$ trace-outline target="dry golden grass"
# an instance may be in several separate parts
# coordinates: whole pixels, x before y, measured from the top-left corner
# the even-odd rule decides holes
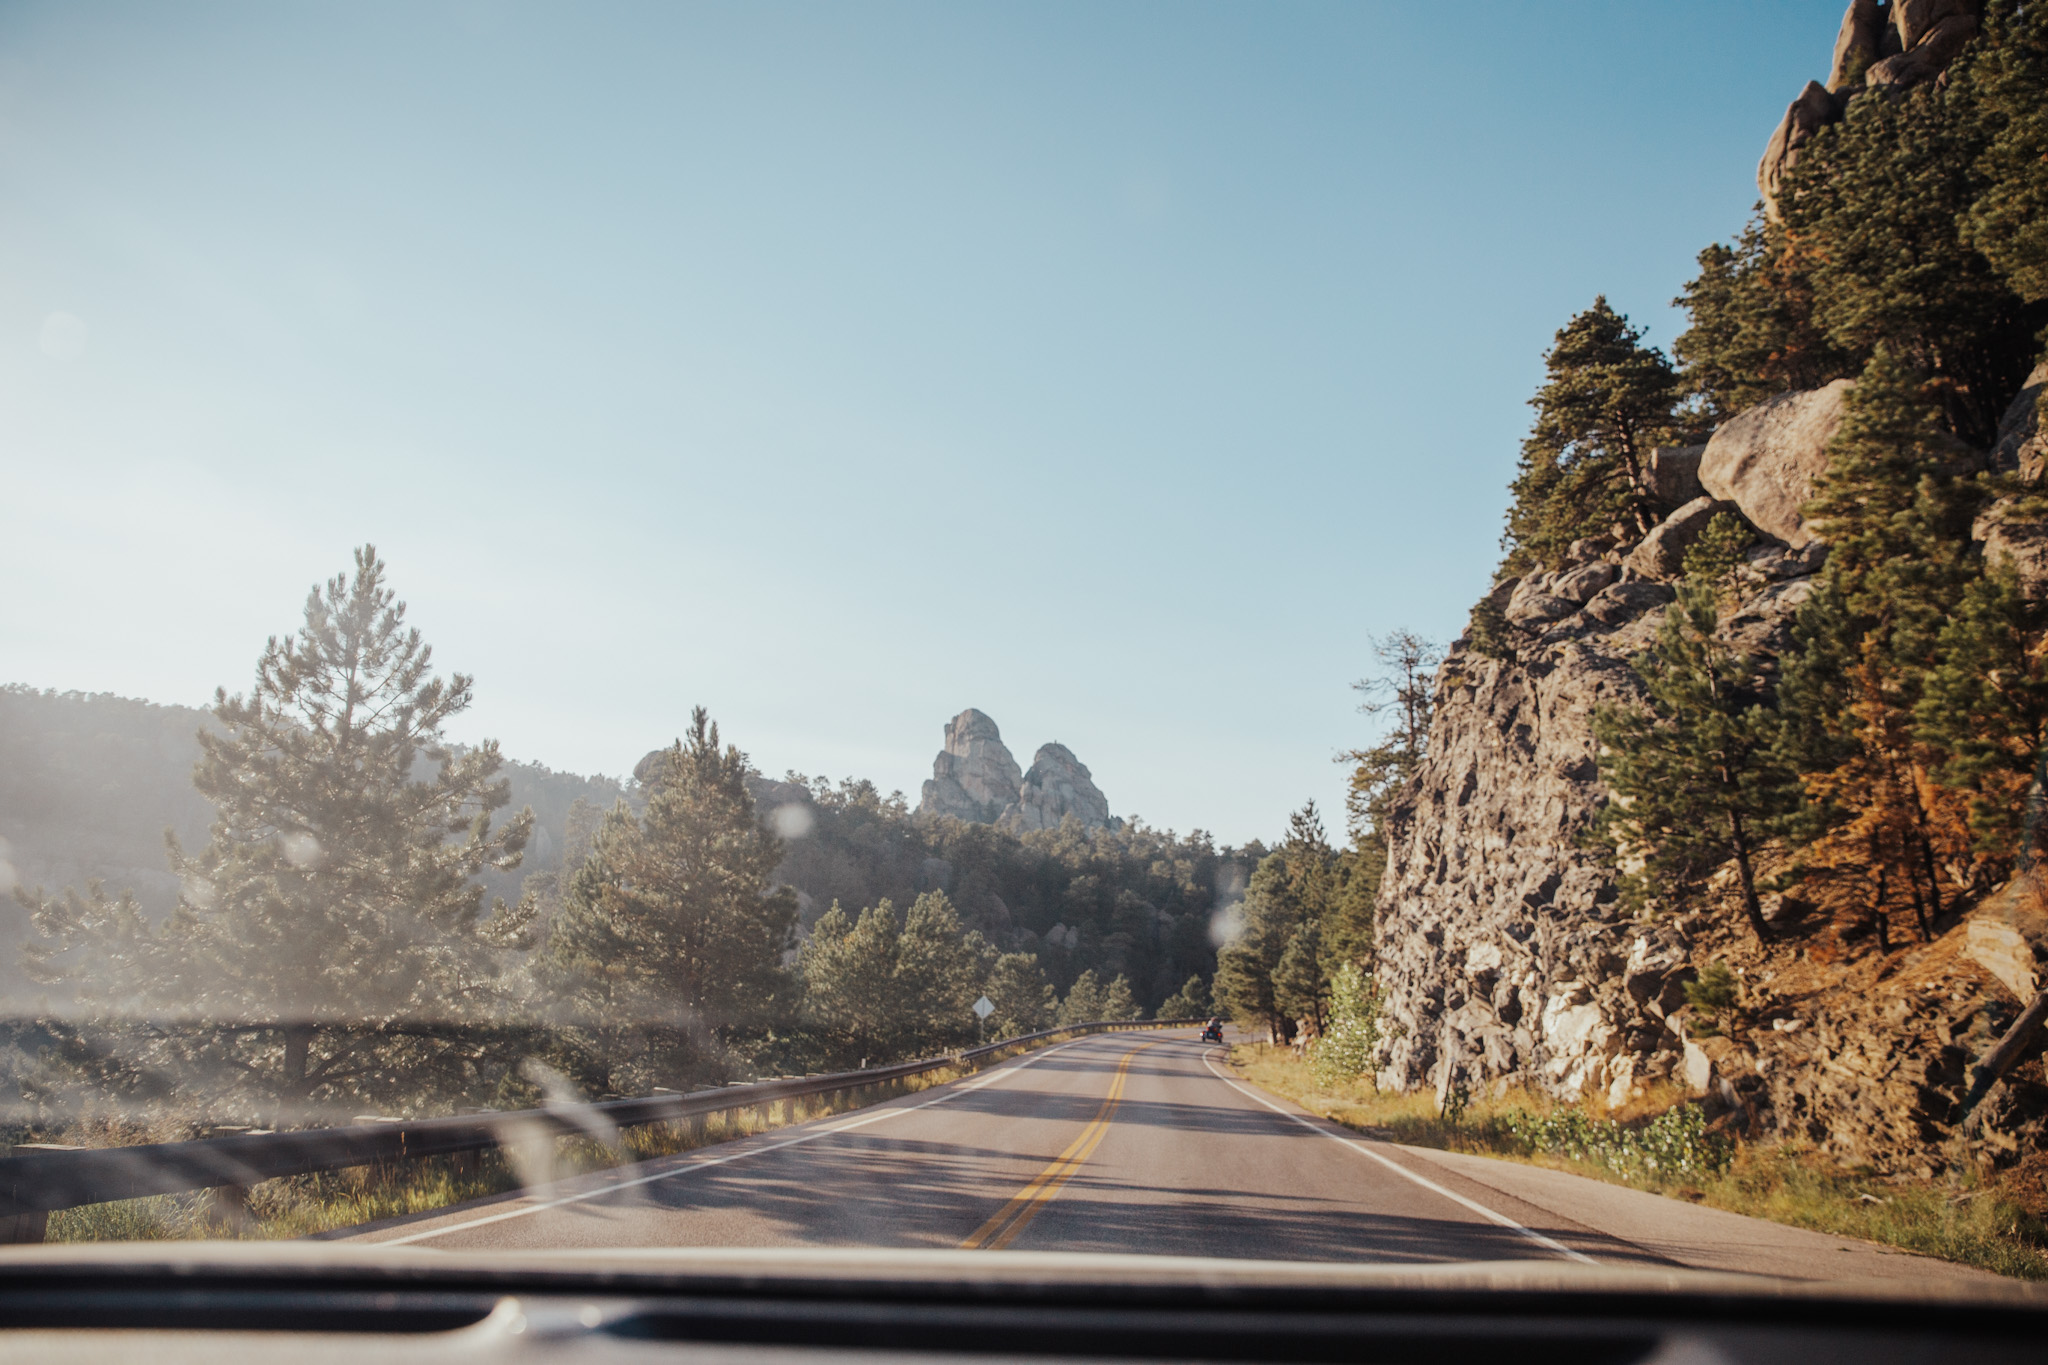
[[[1937,1182],[1889,1180],[1835,1168],[1812,1153],[1781,1145],[1737,1145],[1720,1171],[1669,1179],[1632,1171],[1627,1178],[1606,1166],[1534,1150],[1507,1129],[1510,1115],[1556,1113],[1555,1103],[1516,1091],[1497,1099],[1474,1099],[1455,1122],[1438,1113],[1433,1092],[1381,1093],[1364,1079],[1319,1087],[1308,1066],[1288,1049],[1253,1043],[1232,1048],[1231,1065],[1244,1079],[1324,1117],[1393,1142],[1520,1161],[1812,1230],[1864,1239],[2018,1278],[2048,1279],[2048,1225],[2028,1210],[2011,1178],[1981,1179],[1966,1173]],[[1640,1119],[1679,1103],[1685,1096],[1668,1088],[1646,1095],[1610,1115],[1602,1104],[1584,1109],[1590,1118]]]

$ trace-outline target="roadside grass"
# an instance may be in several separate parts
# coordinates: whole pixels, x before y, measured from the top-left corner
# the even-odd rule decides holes
[[[423,1213],[572,1176],[672,1155],[866,1107],[942,1085],[1023,1054],[1070,1041],[1069,1033],[1005,1048],[969,1067],[947,1066],[916,1076],[794,1101],[621,1130],[611,1143],[588,1137],[545,1138],[526,1146],[269,1180],[253,1186],[241,1204],[208,1190],[111,1202],[52,1212],[45,1236],[47,1242],[226,1239],[271,1240],[313,1236],[391,1218]],[[139,1131],[96,1129],[49,1137],[97,1147],[151,1139]]]
[[[1818,1232],[1858,1238],[2018,1278],[2048,1280],[2048,1225],[2015,1197],[2006,1180],[1965,1172],[1936,1181],[1901,1180],[1837,1168],[1811,1152],[1785,1144],[1724,1143],[1702,1132],[1683,1169],[1673,1160],[1647,1166],[1630,1134],[1648,1133],[1660,1114],[1679,1115],[1686,1096],[1672,1087],[1653,1089],[1621,1111],[1608,1112],[1603,1105],[1566,1106],[1517,1090],[1497,1099],[1473,1098],[1455,1118],[1441,1114],[1432,1091],[1381,1094],[1365,1079],[1319,1085],[1307,1064],[1286,1047],[1242,1043],[1231,1049],[1231,1065],[1245,1080],[1338,1123],[1396,1143],[1520,1161]],[[1663,1120],[1667,1130],[1681,1127],[1676,1118]]]

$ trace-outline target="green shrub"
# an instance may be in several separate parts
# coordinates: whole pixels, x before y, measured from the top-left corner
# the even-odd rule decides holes
[[[1626,1180],[1707,1175],[1726,1168],[1731,1154],[1726,1142],[1707,1134],[1705,1113],[1698,1106],[1688,1105],[1667,1111],[1640,1127],[1630,1127],[1614,1120],[1594,1119],[1575,1109],[1544,1115],[1512,1110],[1496,1120],[1505,1131],[1532,1149],[1603,1167]]]
[[[1333,975],[1327,1028],[1310,1050],[1310,1064],[1317,1083],[1328,1085],[1354,1078],[1372,1071],[1378,1038],[1379,999],[1371,976],[1352,963],[1346,963]]]

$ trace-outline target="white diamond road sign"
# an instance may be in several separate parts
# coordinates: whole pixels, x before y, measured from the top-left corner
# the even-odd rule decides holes
[[[994,1006],[987,996],[983,994],[972,1006],[973,1012],[981,1019],[985,1020],[994,1010]]]

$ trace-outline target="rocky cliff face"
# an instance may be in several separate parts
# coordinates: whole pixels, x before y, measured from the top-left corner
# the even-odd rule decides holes
[[[1568,1098],[1598,1092],[1621,1104],[1643,1080],[1672,1074],[1682,1061],[1683,1043],[1663,1022],[1688,971],[1688,940],[1680,928],[1626,922],[1610,870],[1578,841],[1601,799],[1590,722],[1596,706],[1638,698],[1642,686],[1626,660],[1652,640],[1672,590],[1611,562],[1626,556],[1609,549],[1608,557],[1507,587],[1516,658],[1488,658],[1457,642],[1439,672],[1428,756],[1393,825],[1377,926],[1379,978],[1388,1004],[1381,1084],[1393,1089],[1522,1086]],[[1811,574],[1806,562],[1758,554],[1757,596]],[[1773,629],[1787,611],[1781,593],[1766,607]]]
[[[992,718],[971,707],[947,723],[944,746],[934,761],[934,777],[924,783],[917,814],[924,817],[948,816],[972,823],[995,824],[1015,832],[1057,828],[1071,814],[1086,827],[1108,827],[1113,823],[1106,800],[1086,767],[1066,746],[1052,742],[1038,749],[1030,773],[1021,772]]]
[[[2025,907],[2014,887],[1959,921],[1952,916],[1935,942],[1877,953],[1854,926],[1804,923],[1796,900],[1767,896],[1766,916],[1787,932],[1761,950],[1739,926],[1730,874],[1697,914],[1642,922],[1623,916],[1612,870],[1579,840],[1603,798],[1589,721],[1595,707],[1642,694],[1629,660],[1655,637],[1686,536],[1713,509],[1771,522],[1784,539],[1757,533],[1720,630],[1729,643],[1772,662],[1791,646],[1790,623],[1826,556],[1793,500],[1815,469],[1814,422],[1780,420],[1838,404],[1820,392],[1779,401],[1728,422],[1740,459],[1707,457],[1702,479],[1729,499],[1688,502],[1635,547],[1583,541],[1563,569],[1499,586],[1513,658],[1485,657],[1460,640],[1440,669],[1427,758],[1391,822],[1389,863],[1377,912],[1377,970],[1385,1004],[1379,1083],[1389,1088],[1483,1091],[1518,1086],[1564,1098],[1598,1097],[1618,1107],[1652,1080],[1669,1080],[1741,1114],[1753,1130],[1806,1140],[1846,1162],[1917,1172],[1938,1165],[1968,1070],[2048,971],[2048,881]],[[1683,984],[1714,959],[1737,966],[1756,1025],[1739,1038],[1701,1036],[1683,1002]],[[2035,594],[2048,592],[2048,525],[2009,498],[1978,523],[1988,554],[2012,556]],[[2017,1151],[2039,1146],[2048,1093],[2036,1077],[2015,1075],[1987,1106],[1986,1142]],[[2037,391],[2010,410],[1994,456],[2005,468],[2039,461]]]

